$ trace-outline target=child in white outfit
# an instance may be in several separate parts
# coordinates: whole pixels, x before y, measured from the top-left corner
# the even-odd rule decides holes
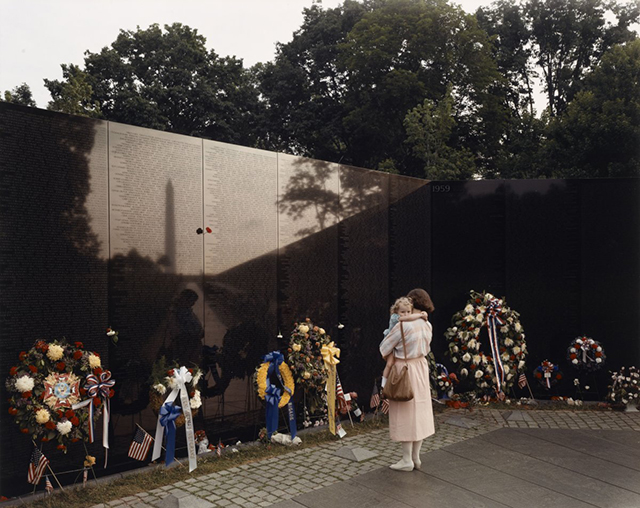
[[[413,314],[413,303],[410,297],[400,297],[395,302],[390,309],[391,314],[388,328],[383,331],[383,340],[398,322],[403,321],[410,321],[422,318],[422,319],[428,320],[428,314],[424,311],[419,314]],[[385,358],[386,362],[386,365],[383,372],[381,386],[384,388],[392,367],[395,362],[395,355],[392,353]]]

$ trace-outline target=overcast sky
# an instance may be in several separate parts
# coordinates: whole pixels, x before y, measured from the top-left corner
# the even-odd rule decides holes
[[[231,55],[243,59],[245,66],[273,60],[276,42],[288,42],[301,24],[303,9],[312,5],[312,0],[21,0],[0,0],[0,94],[26,81],[31,88],[38,107],[45,109],[50,97],[43,84],[43,78],[62,79],[60,63],[73,63],[83,67],[85,51],[97,52],[114,41],[121,29],[136,31],[136,26],[145,29],[154,22],[163,25],[179,22],[196,29],[206,38],[208,47],[221,56]],[[491,4],[490,0],[463,0],[455,2],[469,12],[474,12],[478,6]],[[322,0],[323,8],[332,8],[342,4],[344,0]]]

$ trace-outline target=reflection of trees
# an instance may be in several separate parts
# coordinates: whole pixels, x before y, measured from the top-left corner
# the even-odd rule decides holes
[[[378,205],[382,202],[380,195],[383,189],[380,180],[388,175],[354,168],[345,168],[339,165],[323,161],[300,158],[296,158],[293,164],[294,171],[279,199],[279,212],[288,214],[294,221],[306,217],[313,218],[318,224],[302,228],[296,232],[296,236],[303,237],[312,234],[353,215]],[[337,191],[339,178],[339,194]]]

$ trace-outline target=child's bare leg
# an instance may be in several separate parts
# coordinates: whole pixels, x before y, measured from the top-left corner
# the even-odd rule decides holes
[[[392,367],[395,362],[395,355],[391,354],[386,357],[386,362],[387,362],[383,372],[382,381],[382,387],[384,388],[385,385],[391,371]]]

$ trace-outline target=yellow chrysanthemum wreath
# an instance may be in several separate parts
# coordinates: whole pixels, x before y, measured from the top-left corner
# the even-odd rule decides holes
[[[294,390],[295,385],[292,373],[288,365],[284,362],[280,364],[279,369],[282,380],[286,388],[289,388],[290,392],[284,389],[279,403],[279,408],[282,408],[287,405]],[[258,387],[258,396],[264,401],[266,393],[268,370],[270,365],[269,361],[261,364],[257,371],[256,379]]]

